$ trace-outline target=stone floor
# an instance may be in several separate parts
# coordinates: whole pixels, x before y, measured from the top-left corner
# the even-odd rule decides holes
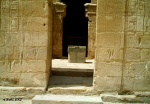
[[[76,70],[82,70],[82,69],[86,71],[93,71],[94,67],[94,59],[92,60],[86,60],[86,62],[84,63],[70,63],[69,64],[68,59],[53,59],[52,62],[52,70],[54,70],[65,69],[67,72],[67,69],[71,70],[75,69]]]

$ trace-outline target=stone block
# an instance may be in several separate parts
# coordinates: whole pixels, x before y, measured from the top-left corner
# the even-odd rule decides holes
[[[38,104],[36,103],[41,104],[49,104],[47,103],[52,104],[61,104],[59,103],[64,104],[103,104],[102,99],[101,101],[101,97],[97,96],[84,96],[70,95],[36,95],[32,100],[32,104]]]
[[[21,59],[21,55],[22,53],[23,47],[17,47],[13,46],[15,47],[6,47],[6,59],[11,60],[9,61],[16,60],[20,60]]]
[[[46,76],[49,74],[47,73],[22,73],[20,77],[19,84],[20,86],[29,87],[46,87],[47,83],[48,82]]]
[[[5,60],[6,58],[6,48],[4,47],[0,47],[0,60]]]
[[[7,61],[0,61],[0,73],[6,72],[10,72],[10,63]]]
[[[48,18],[46,17],[22,17],[21,20],[21,25],[20,26],[22,27],[19,27],[23,30],[21,31],[41,31],[39,32],[45,31],[49,31],[48,24]]]
[[[150,61],[149,61],[147,62],[146,63],[146,76],[150,76]]]
[[[134,88],[133,84],[134,86],[134,78],[132,77],[124,77],[123,80],[123,90],[128,90],[133,91],[133,86]]]
[[[146,91],[150,91],[150,76],[145,77],[141,76],[142,77],[136,77],[134,81],[134,90]]]
[[[38,44],[38,46],[48,46],[50,44],[48,42],[50,41],[50,37],[48,32],[39,32],[38,39],[39,39]]]
[[[149,11],[150,5],[150,1],[149,0],[145,0],[145,15],[148,15],[146,16],[150,15],[150,9]]]
[[[2,72],[4,73],[0,73],[0,86],[18,86],[19,82],[19,78],[21,74],[19,73],[14,73]]]
[[[145,16],[144,21],[144,31],[149,32],[150,32],[150,17],[149,16]]]
[[[121,84],[121,77],[103,77],[95,76],[94,79],[94,90],[98,92],[99,91],[116,91],[120,90]]]
[[[49,47],[37,47],[37,54],[36,59],[41,60],[47,60],[48,52],[47,54],[48,48]]]
[[[30,32],[25,32],[23,33],[24,37],[24,46],[38,46],[39,45],[38,41],[39,43],[39,32],[29,31]]]
[[[140,61],[140,51],[141,53],[140,49],[132,48],[127,48],[125,52],[125,60],[128,61]]]
[[[142,49],[141,52],[141,61],[150,61],[150,49]]]
[[[24,47],[23,55],[23,59],[30,60],[36,60],[34,59],[41,60],[46,60],[47,58],[47,47]]]
[[[150,48],[150,36],[144,36],[142,37],[141,38],[140,43],[140,47],[143,48]]]
[[[122,64],[117,62],[109,62],[111,63],[104,62],[100,62],[96,61],[95,71],[95,75],[102,77],[103,76],[110,76],[108,77],[121,76],[122,74]]]
[[[125,40],[126,44],[126,47],[130,48],[133,47],[139,47],[140,43],[140,37],[138,36],[136,36],[136,34],[132,32],[128,32],[126,36],[126,42]]]
[[[136,26],[137,30],[138,31],[144,31],[144,16],[137,16],[137,28]]]
[[[6,46],[23,46],[23,39],[22,34],[16,33],[6,33],[5,36],[5,42]]]
[[[115,2],[111,0],[99,0],[97,4],[98,6],[98,10],[99,14],[113,14],[124,15],[125,13],[125,0],[121,0],[121,1],[119,0],[115,0]]]
[[[43,72],[47,72],[47,61],[45,60],[23,60],[22,65],[22,72],[28,73],[32,73]]]
[[[128,15],[136,15],[137,13],[137,4],[138,4],[136,0],[131,1],[132,0],[129,0],[129,3],[128,1],[127,6],[128,10],[127,11]]]
[[[19,14],[23,17],[27,17],[32,15],[32,1],[24,1],[26,0],[20,2],[20,6],[21,4],[20,9],[21,13]]]
[[[9,17],[5,16],[1,16],[1,31],[9,31],[9,27],[10,23],[9,21]]]
[[[124,16],[116,15],[100,15],[98,16],[97,17],[97,31],[98,33],[103,32],[124,32],[124,24],[125,20],[124,22]]]
[[[86,58],[86,46],[68,46],[68,62],[71,63],[84,63]]]
[[[146,67],[146,66],[145,62],[131,62],[133,63],[129,63],[125,65],[124,71],[123,75],[129,77],[134,77],[145,76],[147,72]]]
[[[31,31],[29,32],[25,32],[23,33],[24,37],[24,46],[48,46],[49,42],[48,44],[49,38],[48,32],[37,32]]]
[[[112,48],[120,48],[124,47],[124,33],[120,33],[108,32],[104,32],[102,33],[98,33],[96,39],[97,37],[97,44],[96,42],[97,47]]]
[[[123,59],[123,50],[121,49],[105,48],[97,48],[96,51],[96,60],[99,61],[103,61],[107,62],[114,61],[122,61]]]
[[[4,32],[0,32],[0,47],[5,45],[5,33]]]
[[[35,60],[37,55],[37,47],[24,47],[23,52],[23,59],[28,60]]]
[[[126,31],[130,32],[134,32],[137,31],[137,16],[129,16],[128,15],[127,20],[126,27],[127,25],[126,30]]]
[[[35,17],[44,17],[44,16],[48,17],[49,10],[47,9],[49,8],[48,5],[48,1],[44,0],[39,1],[41,0],[34,2],[36,1],[33,1],[31,2],[32,6],[31,5],[32,11],[32,16]]]
[[[9,62],[10,66],[10,71],[14,73],[21,73],[22,71],[22,60],[14,60]]]

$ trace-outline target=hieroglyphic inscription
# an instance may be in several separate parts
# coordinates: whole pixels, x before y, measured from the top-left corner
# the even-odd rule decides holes
[[[17,32],[19,27],[19,20],[18,16],[19,8],[19,1],[17,0],[12,0],[10,3],[10,31],[13,32]]]
[[[137,8],[138,6],[137,11],[137,15],[144,15],[145,5],[145,4],[144,0],[138,0],[138,3]]]
[[[129,0],[128,8],[129,12],[129,15],[135,15],[136,13],[136,8],[137,0]]]
[[[2,0],[1,3],[1,30],[4,31],[9,31],[9,0]]]
[[[136,31],[137,21],[137,17],[135,16],[130,16],[132,17],[128,17],[128,31]]]
[[[144,19],[144,31],[149,32],[150,32],[150,16],[146,16]]]

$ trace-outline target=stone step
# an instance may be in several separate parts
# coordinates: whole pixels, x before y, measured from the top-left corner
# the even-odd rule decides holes
[[[86,60],[86,62],[84,63],[68,63],[68,60],[66,59],[53,59],[52,62],[52,72],[51,70],[52,75],[59,76],[71,76],[80,77],[78,76],[83,77],[91,77],[93,76],[94,68],[94,60]]]
[[[103,103],[100,96],[85,96],[69,95],[36,95],[32,100],[32,104],[103,104]]]
[[[81,85],[92,86],[93,81],[93,77],[77,77],[63,76],[52,76],[50,77],[49,86],[54,85]]]
[[[58,68],[53,68],[51,72],[53,74],[51,75],[60,76],[66,76],[79,77],[93,77],[93,71],[95,70],[91,69],[71,69],[73,68],[68,69],[70,68],[66,69],[62,68],[56,69]]]

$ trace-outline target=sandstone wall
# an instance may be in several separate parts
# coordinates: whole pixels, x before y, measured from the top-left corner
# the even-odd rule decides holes
[[[124,75],[123,82],[123,89],[132,90],[142,90],[140,91],[150,90],[150,0],[127,0],[126,18],[125,39],[125,43],[124,58],[124,62],[123,77]]]
[[[95,67],[94,78],[94,89],[97,91],[110,91],[127,90],[142,91],[146,91],[150,90],[150,31],[150,15],[149,17],[150,9],[150,1],[148,0],[98,0],[97,3],[97,22],[96,47],[96,57],[95,61],[96,61]]]
[[[120,90],[121,83],[122,69],[123,54],[124,40],[124,34],[125,14],[125,0],[98,0],[97,3],[97,16],[96,33],[97,31],[96,38],[96,50],[95,63],[94,82],[94,87],[96,91],[111,91]]]
[[[50,55],[51,53],[49,49],[50,45],[50,41],[51,37],[50,38],[51,30],[51,5],[49,0],[1,0],[1,18],[0,49],[0,85],[7,86],[31,86],[29,87],[38,86],[46,86],[47,83],[50,70],[50,59],[51,59]],[[50,4],[49,8],[48,4]]]

